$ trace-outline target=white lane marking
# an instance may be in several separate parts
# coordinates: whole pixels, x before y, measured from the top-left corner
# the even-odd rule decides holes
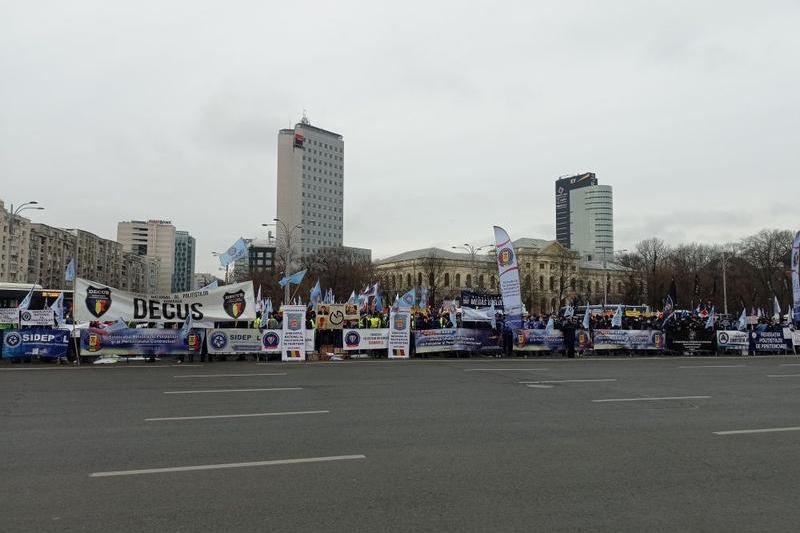
[[[478,368],[476,369],[464,369],[465,372],[477,372],[484,371],[486,372],[497,371],[546,371],[550,369],[544,368]]]
[[[251,462],[216,464],[176,467],[143,469],[137,470],[98,472],[88,474],[92,478],[164,473],[194,471],[267,466],[324,462],[361,459],[365,459],[366,455],[343,455],[337,456],[305,458]]]
[[[199,364],[171,364],[170,367],[202,367],[205,365]]]
[[[741,364],[739,365],[692,365],[680,366],[677,368],[681,369],[702,368],[738,368],[745,367],[748,365]]]
[[[320,410],[316,411],[279,412],[265,413],[234,414],[224,415],[211,415],[197,416],[175,417],[147,418],[144,420],[150,422],[155,421],[175,421],[190,420],[213,419],[238,418],[257,417],[282,416],[304,415],[319,414],[328,414],[331,412],[327,410]]]
[[[602,379],[577,379],[555,380],[526,381],[517,382],[520,384],[538,384],[561,383],[573,383],[596,382],[616,382],[616,379],[608,378],[604,378]]]
[[[261,376],[283,376],[288,375],[285,373],[242,373],[238,374],[193,374],[177,375],[172,377],[180,379],[189,378],[205,378],[228,377],[238,377]]]
[[[601,399],[591,400],[595,403],[614,402],[648,401],[675,400],[698,399],[707,399],[712,397],[710,396],[677,396],[675,397],[649,397],[605,399]]]
[[[303,390],[299,387],[286,387],[284,388],[263,388],[241,389],[224,389],[202,390],[167,391],[164,391],[164,394],[188,394],[211,393],[243,392],[270,391],[284,391]]]
[[[800,366],[800,363],[789,363],[787,364],[780,364],[779,366],[783,367],[787,367]]]
[[[766,377],[772,378],[776,378],[795,377],[800,377],[800,374],[770,374]]]
[[[528,384],[527,387],[532,388],[546,389],[553,388],[553,386],[552,385],[532,384]]]
[[[738,430],[724,431],[712,432],[716,435],[727,435],[750,434],[768,433],[775,432],[800,431],[800,427],[783,427],[781,428],[768,428],[760,429]]]

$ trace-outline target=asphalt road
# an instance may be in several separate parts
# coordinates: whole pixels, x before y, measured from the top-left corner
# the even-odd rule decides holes
[[[301,364],[234,362],[199,365],[59,368],[44,366],[0,365],[0,530],[11,532],[74,531],[577,531],[796,531],[800,520],[797,498],[800,475],[800,430],[721,434],[715,432],[800,427],[800,357],[650,359],[381,361]]]

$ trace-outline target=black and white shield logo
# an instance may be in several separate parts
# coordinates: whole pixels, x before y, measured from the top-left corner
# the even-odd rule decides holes
[[[99,318],[107,312],[112,302],[111,297],[111,289],[107,288],[97,288],[90,286],[87,289],[87,294],[85,302],[90,313],[97,318]]]
[[[225,293],[223,297],[223,308],[228,315],[235,320],[239,318],[244,313],[246,306],[246,302],[243,289],[233,293]]]

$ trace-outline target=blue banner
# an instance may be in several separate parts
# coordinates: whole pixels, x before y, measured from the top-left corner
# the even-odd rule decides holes
[[[3,330],[2,357],[7,359],[27,357],[54,358],[62,358],[67,356],[69,347],[70,331],[66,330],[38,327],[33,327],[22,330],[13,329]]]
[[[752,331],[750,334],[750,348],[753,353],[758,354],[783,353],[787,351],[791,352],[793,349],[793,343],[792,338],[787,338],[783,331]]]
[[[192,329],[188,334],[176,329],[162,329],[132,328],[113,331],[96,328],[91,328],[87,330],[81,330],[81,355],[176,355],[194,353],[199,353],[202,348],[205,330],[199,329]]]
[[[556,351],[565,350],[564,338],[562,330],[553,330],[549,332],[545,329],[530,329],[528,330],[515,330],[514,335],[514,345],[513,349],[516,351]],[[584,330],[577,330],[575,333],[575,348],[581,351],[592,347],[592,340],[588,332]]]
[[[414,341],[416,353],[427,353],[456,351],[471,352],[477,352],[487,348],[494,348],[498,347],[497,336],[493,330],[485,329],[459,328],[420,330],[414,332]]]
[[[662,331],[658,330],[595,330],[593,337],[594,350],[611,350],[615,349],[636,350],[664,350],[666,337]]]

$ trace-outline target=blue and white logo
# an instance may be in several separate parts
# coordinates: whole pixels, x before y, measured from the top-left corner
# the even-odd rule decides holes
[[[360,343],[360,334],[354,330],[350,330],[345,336],[344,342],[347,347],[358,347]]]
[[[224,332],[218,331],[213,333],[210,337],[210,343],[215,349],[220,350],[226,347],[228,342],[227,336]]]
[[[21,344],[22,340],[22,336],[17,332],[11,332],[6,334],[4,338],[4,342],[5,346],[11,348],[15,348]]]
[[[23,311],[20,316],[22,321],[27,322],[31,320],[32,316],[32,314],[28,311]]]

